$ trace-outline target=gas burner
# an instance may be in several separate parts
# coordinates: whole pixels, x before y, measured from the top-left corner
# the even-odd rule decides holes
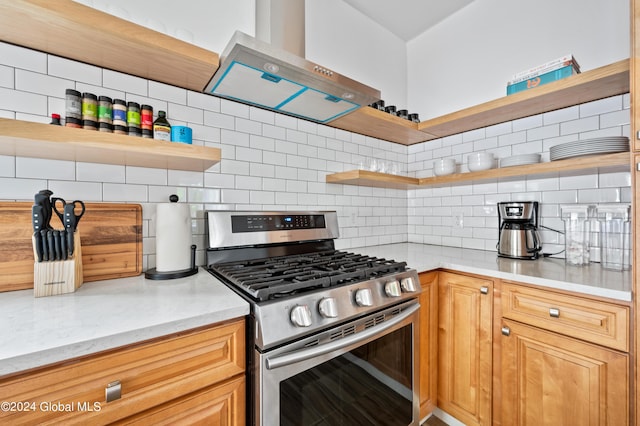
[[[407,270],[407,263],[361,255],[344,251],[330,250],[317,252],[212,264],[208,267],[212,272],[231,283],[238,289],[257,301],[264,301],[319,289],[345,285]]]

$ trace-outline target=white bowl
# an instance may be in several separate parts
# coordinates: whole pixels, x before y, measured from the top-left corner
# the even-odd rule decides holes
[[[493,168],[495,165],[495,161],[494,157],[492,153],[482,152],[475,152],[467,155],[467,165],[470,171],[474,171],[487,170]]]
[[[433,171],[436,176],[441,176],[453,174],[456,170],[456,166],[455,159],[451,158],[444,159],[439,159],[434,161],[433,166]]]

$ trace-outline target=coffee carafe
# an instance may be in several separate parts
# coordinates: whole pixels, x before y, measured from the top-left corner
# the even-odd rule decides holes
[[[497,204],[499,221],[499,240],[497,246],[498,256],[516,259],[537,259],[541,248],[541,244],[537,229],[538,227],[538,202],[532,201],[525,202],[501,202]]]

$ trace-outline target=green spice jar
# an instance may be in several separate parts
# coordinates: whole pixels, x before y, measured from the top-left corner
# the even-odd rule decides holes
[[[127,125],[129,128],[130,133],[132,129],[139,132],[141,123],[140,106],[137,102],[128,102],[127,107]]]
[[[105,96],[100,96],[98,102],[98,119],[99,123],[105,123],[112,124],[112,98]]]
[[[97,96],[91,93],[84,92],[82,96],[82,119],[90,121],[97,121],[97,109],[98,100]]]

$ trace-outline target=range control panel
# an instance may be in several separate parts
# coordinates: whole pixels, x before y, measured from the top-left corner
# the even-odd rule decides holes
[[[233,233],[256,232],[312,229],[325,228],[325,217],[321,214],[295,214],[291,215],[279,214],[270,214],[262,215],[234,215],[231,219]]]

